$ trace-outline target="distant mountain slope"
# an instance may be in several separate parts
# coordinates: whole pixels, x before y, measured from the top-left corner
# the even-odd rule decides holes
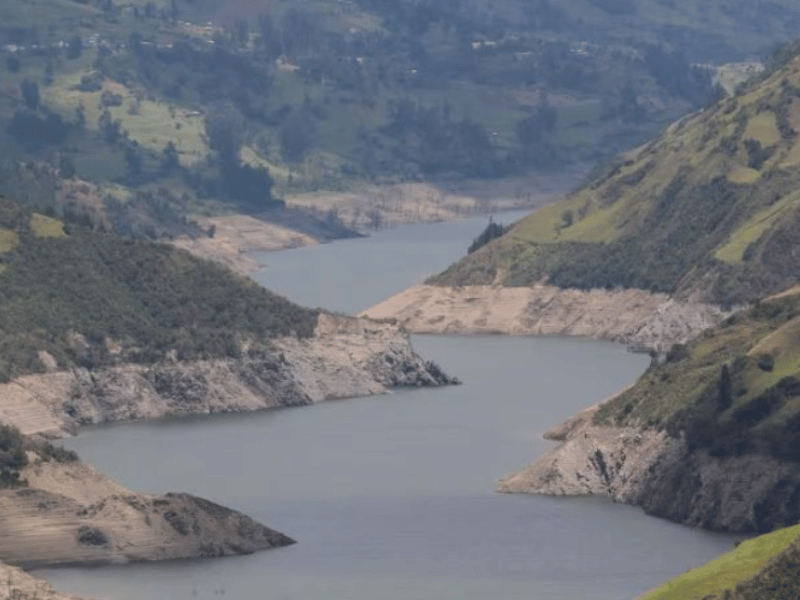
[[[544,280],[557,286],[583,289],[624,286],[669,293],[685,298],[727,304],[749,301],[787,286],[800,279],[800,70],[799,45],[787,51],[781,65],[736,96],[673,124],[661,138],[621,157],[605,174],[562,201],[537,212],[514,226],[506,235],[475,252],[429,282],[439,285],[502,283],[507,286],[526,286]]]

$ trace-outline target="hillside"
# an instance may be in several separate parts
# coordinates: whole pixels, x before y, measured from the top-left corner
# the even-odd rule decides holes
[[[671,294],[676,297],[727,305],[750,301],[793,284],[800,276],[800,263],[792,249],[798,242],[800,211],[800,64],[797,45],[786,50],[779,66],[734,96],[674,124],[660,138],[619,158],[606,172],[573,194],[517,223],[510,231],[429,281],[436,285],[484,285],[527,286],[544,281],[559,287],[581,289],[627,287]]]
[[[662,358],[655,356],[650,367],[635,384],[604,404],[594,407],[547,435],[563,443],[529,468],[498,483],[500,491],[557,494],[600,494],[643,507],[646,512],[682,523],[715,530],[767,532],[799,522],[800,466],[798,427],[800,420],[800,367],[798,347],[800,320],[800,288],[795,287],[734,315],[686,345],[677,345]]]
[[[242,345],[250,345],[252,354],[267,348],[269,338],[291,334],[309,338],[317,321],[317,311],[300,308],[227,270],[164,245],[124,239],[108,234],[97,233],[31,212],[9,200],[0,200],[0,282],[0,349],[0,375],[3,380],[25,373],[80,366],[94,368],[132,361],[146,364],[163,360],[170,352],[179,360],[240,357]]]
[[[445,385],[456,382],[414,352],[407,334],[394,326],[302,308],[217,265],[162,244],[124,238],[46,216],[8,199],[0,199],[0,518],[0,561],[29,568],[59,565],[224,556],[286,545],[292,540],[236,512],[188,494],[145,495],[130,491],[79,461],[75,455],[44,441],[76,433],[81,426],[98,423],[299,406],[327,400],[387,393],[391,388]]]
[[[687,572],[641,596],[636,600],[789,600],[797,597],[800,592],[800,579],[797,574],[800,563],[800,527],[793,526],[743,542],[737,548],[707,564]]]
[[[317,0],[313,2],[224,0],[15,0],[2,4],[0,34],[0,148],[7,159],[43,164],[64,186],[88,189],[60,207],[109,230],[143,237],[202,233],[185,219],[228,212],[279,212],[287,195],[324,190],[349,191],[370,184],[527,176],[593,163],[647,140],[676,118],[708,102],[715,93],[716,66],[730,60],[755,59],[800,32],[788,0],[776,0],[755,10],[728,1],[667,3],[650,0],[573,0],[564,3],[508,1],[499,6],[476,0],[444,3],[425,0],[405,2]],[[343,216],[322,201],[313,207],[314,216],[349,227],[380,226],[382,207],[366,203],[360,214]]]

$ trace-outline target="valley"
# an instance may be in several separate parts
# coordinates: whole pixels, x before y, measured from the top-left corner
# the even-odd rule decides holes
[[[800,17],[792,0],[744,4],[727,0],[446,0],[9,0],[0,7],[0,562],[0,593],[16,600],[65,600],[53,588],[108,598],[395,598],[782,600],[797,597],[800,394],[800,236]]]

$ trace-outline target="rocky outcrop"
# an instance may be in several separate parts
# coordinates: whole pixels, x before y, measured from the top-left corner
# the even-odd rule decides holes
[[[60,594],[48,582],[35,578],[18,567],[14,567],[0,562],[0,598],[18,600],[86,600],[77,596]]]
[[[325,400],[387,393],[391,387],[440,385],[454,382],[434,365],[427,363],[414,352],[407,334],[395,325],[322,313],[319,318],[315,334],[309,339],[285,338],[275,340],[269,353],[235,359],[224,359],[190,362],[167,361],[154,365],[127,365],[93,370],[79,369],[21,377],[0,387],[0,421],[16,425],[24,434],[38,434],[53,437],[75,432],[79,426],[107,422],[226,412],[240,412],[309,404]]]
[[[702,331],[720,322],[728,313],[712,305],[678,301],[665,294],[656,294],[636,289],[594,290],[586,291],[543,285],[527,287],[479,286],[444,287],[419,284],[363,312],[363,316],[378,319],[392,319],[415,333],[452,334],[498,333],[518,335],[562,335],[587,337],[621,342],[637,350],[665,350],[675,343],[684,343]]]
[[[56,463],[38,461],[24,469],[21,474],[28,486],[0,491],[0,556],[7,563],[25,568],[37,568],[63,565],[115,563],[242,554],[292,544],[293,540],[256,522],[242,514],[188,494],[168,494],[160,497],[134,493],[81,462]]]
[[[384,393],[397,386],[443,385],[454,382],[434,365],[424,361],[412,350],[408,335],[395,325],[322,313],[313,336],[303,339],[293,337],[273,340],[269,351],[250,352],[243,347],[242,358],[191,362],[166,361],[155,365],[126,365],[93,370],[79,369],[22,377],[0,387],[0,421],[18,426],[23,433],[55,438],[76,431],[81,425],[137,419],[153,419],[166,416],[254,410],[308,404],[329,399]],[[86,564],[242,554],[292,543],[292,540],[236,512],[188,494],[170,494],[160,497],[134,493],[80,462],[47,460],[32,453],[19,477],[28,484],[24,487],[0,490],[0,560],[28,568],[70,564]]]
[[[688,525],[721,531],[744,532],[763,532],[797,523],[800,519],[800,464],[764,454],[744,454],[740,456],[716,457],[703,450],[691,451],[682,437],[671,437],[663,430],[622,427],[596,426],[592,422],[594,406],[545,436],[563,442],[529,467],[498,482],[496,491],[556,495],[603,495],[620,502],[641,506],[647,513]]]

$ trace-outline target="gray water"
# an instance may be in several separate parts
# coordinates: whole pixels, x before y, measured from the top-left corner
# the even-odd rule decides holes
[[[495,599],[624,600],[732,547],[732,538],[690,529],[646,516],[639,510],[595,498],[566,499],[493,494],[493,480],[522,466],[553,446],[540,438],[543,431],[565,417],[630,383],[646,366],[647,358],[609,344],[581,340],[465,336],[414,338],[416,348],[465,381],[463,386],[434,390],[399,391],[391,395],[327,403],[305,408],[101,427],[86,431],[68,444],[101,469],[136,489],[153,492],[188,491],[238,509],[299,540],[294,546],[244,557],[41,572],[64,591],[124,600],[214,598],[292,600],[420,600]],[[267,255],[268,268],[258,280],[306,303],[350,311],[363,308],[449,264],[486,222],[480,220],[391,231],[373,238]],[[391,265],[400,281],[377,275]],[[361,283],[358,294],[351,295],[338,288]]]
[[[353,313],[366,309],[394,294],[423,281],[429,276],[441,271],[464,255],[473,239],[479,235],[489,222],[486,216],[457,221],[433,224],[412,225],[384,231],[366,238],[343,240],[320,246],[312,246],[289,251],[252,253],[254,257],[268,268],[255,277],[260,283],[302,305],[325,308],[329,310]],[[494,221],[508,226],[531,211],[511,211],[495,215]]]

